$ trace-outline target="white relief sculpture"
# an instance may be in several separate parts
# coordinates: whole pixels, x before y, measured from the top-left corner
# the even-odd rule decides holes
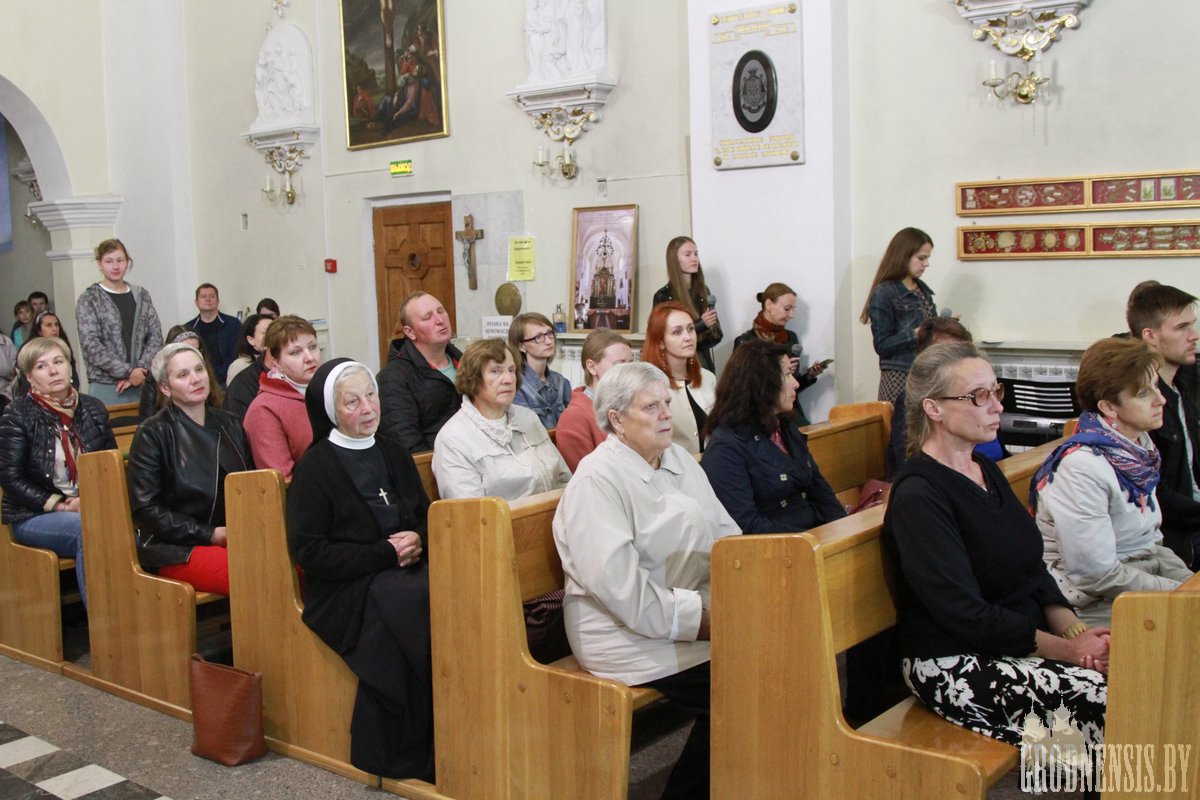
[[[527,0],[525,27],[527,56],[529,67],[527,83],[532,84],[603,75],[607,70],[605,0]]]
[[[285,22],[274,25],[268,32],[261,46],[255,68],[255,93],[258,115],[250,130],[251,133],[294,125],[316,125],[313,82],[312,53],[308,39],[301,29],[292,23]]]

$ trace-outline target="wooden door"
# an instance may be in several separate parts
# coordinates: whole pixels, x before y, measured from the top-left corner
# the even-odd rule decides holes
[[[386,363],[389,342],[398,335],[398,312],[403,299],[416,290],[426,291],[439,299],[447,310],[452,330],[456,330],[452,218],[450,202],[433,203],[376,208],[373,213],[376,293],[381,367]]]

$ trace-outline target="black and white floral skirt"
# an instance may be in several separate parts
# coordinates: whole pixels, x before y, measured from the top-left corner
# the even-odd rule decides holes
[[[1087,745],[1100,745],[1103,741],[1107,692],[1106,677],[1101,673],[1064,662],[1034,657],[982,658],[971,654],[927,659],[902,659],[905,682],[923,704],[950,722],[1015,746],[1020,746],[1030,713],[1040,722],[1062,717],[1065,709]]]

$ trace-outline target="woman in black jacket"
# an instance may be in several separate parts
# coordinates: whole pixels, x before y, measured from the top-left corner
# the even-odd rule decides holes
[[[717,386],[716,401],[708,417],[709,438],[701,464],[721,503],[745,533],[801,532],[846,515],[844,508],[820,472],[807,447],[807,438],[790,420],[797,386],[786,350],[782,344],[754,339],[734,351]]]
[[[38,337],[27,342],[20,352],[17,365],[31,386],[29,393],[12,403],[0,420],[0,484],[3,488],[2,520],[11,526],[14,539],[21,544],[49,549],[63,557],[75,559],[79,591],[86,603],[77,467],[77,458],[82,453],[116,448],[105,405],[100,400],[78,392],[71,384],[70,349],[60,338]]]
[[[340,655],[360,679],[351,728],[351,764],[365,772],[394,778],[433,779],[433,732],[428,573],[424,555],[428,501],[411,455],[395,438],[376,434],[381,416],[376,379],[365,366],[346,359],[335,359],[321,366],[310,381],[305,400],[313,434],[312,445],[296,464],[287,504],[289,547],[296,563],[304,570],[304,622]]]
[[[187,343],[169,343],[152,360],[151,371],[159,389],[170,401],[167,406],[141,424],[131,445],[128,465],[131,511],[138,530],[138,556],[143,568],[192,585],[198,590],[228,595],[229,585],[225,522],[224,481],[226,474],[254,468],[240,423],[231,415],[207,405],[210,392],[210,374],[200,351]]]

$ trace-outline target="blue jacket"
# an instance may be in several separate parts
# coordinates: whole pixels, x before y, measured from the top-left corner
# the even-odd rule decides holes
[[[794,426],[785,424],[783,428],[786,443],[791,451],[790,457],[777,447],[768,436],[744,427],[733,428],[720,426],[714,430],[706,446],[701,464],[719,500],[745,533],[772,533],[801,532],[847,515],[829,484],[820,473],[807,446],[807,437]]]
[[[215,351],[210,347],[209,357],[215,374],[222,387],[226,385],[226,375],[228,367],[236,358],[236,352],[239,341],[242,324],[236,317],[219,312],[217,318],[212,324],[216,327],[216,339],[218,346]],[[202,322],[199,315],[185,324],[188,328],[199,331],[196,326]]]
[[[933,306],[933,291],[918,278],[918,290],[910,290],[900,281],[887,281],[879,285],[872,294],[868,312],[872,332],[874,348],[880,359],[880,370],[908,371],[915,357],[917,341],[915,329],[928,317],[923,307],[920,293],[926,294]]]
[[[525,407],[535,412],[546,429],[555,428],[559,417],[570,403],[571,393],[571,383],[560,373],[547,369],[546,380],[539,378],[528,365],[525,365],[519,390],[514,398],[514,403]]]

